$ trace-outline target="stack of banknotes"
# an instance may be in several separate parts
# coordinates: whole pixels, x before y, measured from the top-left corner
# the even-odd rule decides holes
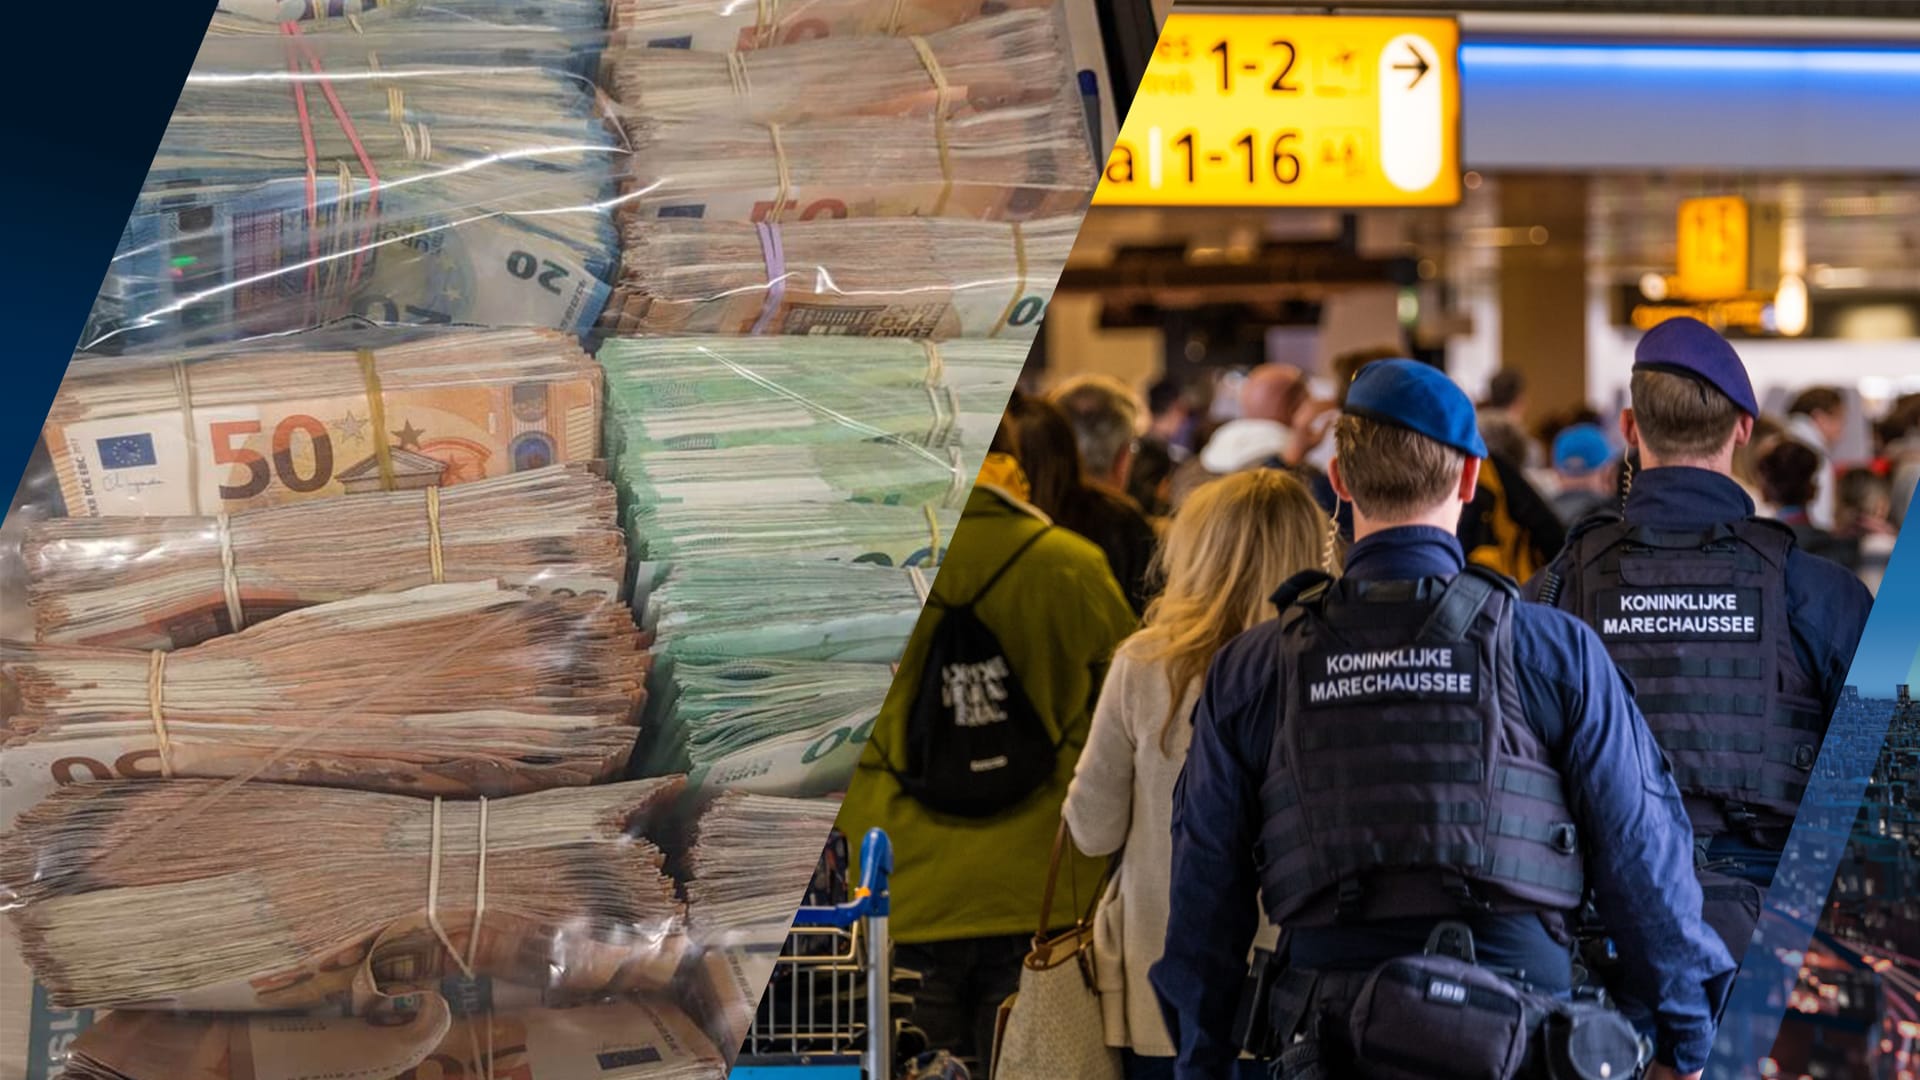
[[[0,588],[23,614],[0,647],[0,886],[9,925],[0,974],[31,968],[31,1015],[78,1009],[65,1075],[135,1080],[473,1076],[716,1080],[724,1074],[880,704],[1069,249],[1096,174],[1060,14],[1045,0],[762,0],[237,0],[222,0],[42,434],[50,497],[0,567]]]
[[[601,374],[571,335],[549,330],[509,329],[405,336],[362,335],[311,342],[298,336],[245,345],[123,357],[81,357],[72,363],[54,399],[42,434],[69,516],[208,515],[346,494],[442,487],[563,463],[594,460],[600,452]]]
[[[1047,3],[913,0],[884,4],[807,0],[746,5],[690,0],[615,0],[603,70],[616,118],[631,143],[618,214],[623,248],[596,355],[606,372],[606,442],[635,570],[634,603],[657,658],[635,774],[686,773],[700,787],[799,796],[838,790],[848,781],[946,542],[1049,302],[1097,175],[1062,14]]]
[[[578,332],[591,326],[608,293],[618,245],[607,200],[629,151],[598,108],[594,85],[573,69],[577,46],[570,37],[501,30],[455,34],[401,16],[376,23],[405,33],[320,33],[311,18],[268,22],[256,16],[340,8],[330,2],[243,4],[220,25],[255,24],[267,32],[209,34],[189,76],[82,335],[82,348],[100,351],[198,343],[298,330],[353,316],[381,323],[558,327]]]
[[[606,377],[608,446],[636,568],[634,602],[655,643],[654,691],[635,767],[641,774],[689,773],[696,786],[800,796],[841,790],[852,773],[924,594],[1027,350],[1018,343],[966,339],[944,342],[816,336],[610,338],[598,352]]]
[[[745,4],[736,0],[611,0],[609,19],[618,43],[633,46],[674,47],[704,51],[749,50],[802,43],[824,37],[872,38],[881,36],[924,35],[1012,9],[1047,9],[1053,0],[820,0],[775,0]]]
[[[53,786],[78,779],[212,777],[298,782],[451,797],[493,796],[605,781],[615,777],[631,753],[649,659],[624,605],[604,597],[534,596],[487,581],[424,586],[398,593],[378,593],[297,610],[245,630],[170,653],[126,648],[0,642],[0,671],[20,696],[17,709],[0,724],[0,820],[31,806]]]
[[[517,1080],[720,1080],[728,1074],[726,1061],[709,1037],[668,995],[625,995],[605,1001],[558,1008],[534,1007],[455,1012],[444,998],[430,997],[412,1020],[403,1023],[334,1016],[300,1017],[296,1023],[276,1016],[115,1011],[74,1039],[63,1076],[69,1080],[327,1080],[342,1077],[394,1077],[398,1080],[438,1080],[449,1077],[493,1077]]]
[[[441,489],[365,493],[345,500],[311,500],[211,516],[57,517],[28,525],[23,545],[37,639],[44,642],[169,649],[198,644],[297,608],[440,582],[496,582],[545,594],[619,596],[625,587],[627,547],[616,526],[616,489],[585,464],[549,466]]]

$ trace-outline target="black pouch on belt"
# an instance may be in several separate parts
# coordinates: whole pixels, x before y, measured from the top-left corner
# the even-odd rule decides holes
[[[1587,1003],[1552,1002],[1552,1009],[1540,1027],[1538,1040],[1544,1060],[1544,1074],[1551,1080],[1622,1080],[1635,1075],[1647,1056],[1639,1036],[1627,1020],[1617,1012],[1604,1006]]]
[[[1392,959],[1376,968],[1365,983],[1349,1015],[1348,1036],[1362,1076],[1374,1080],[1515,1080],[1526,1062],[1530,1032],[1541,1016],[1519,988],[1492,972],[1448,955],[1416,955]]]

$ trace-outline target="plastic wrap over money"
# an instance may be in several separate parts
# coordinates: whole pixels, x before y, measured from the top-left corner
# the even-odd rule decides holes
[[[620,332],[827,335],[947,339],[963,337],[1031,341],[1040,326],[1081,222],[1079,215],[1019,224],[928,218],[821,219],[780,223],[669,218],[627,221],[618,286],[602,322],[606,329]]]
[[[398,19],[378,23],[393,32],[320,33],[301,21],[279,22],[272,33],[209,34],[196,58],[81,338],[82,349],[101,351],[202,343],[297,330],[352,316],[383,323],[552,327],[580,333],[592,325],[609,295],[618,250],[610,203],[627,153],[619,126],[608,123],[570,35],[479,29],[454,34]]]
[[[710,51],[749,50],[796,44],[826,37],[856,37],[924,35],[1011,9],[1045,9],[1053,0],[751,0],[611,0],[609,17],[619,45],[626,47],[661,47]]]
[[[655,640],[646,718],[629,775],[689,774],[693,786],[802,797],[843,789],[869,732],[899,656],[1028,349],[1021,343],[965,339],[942,342],[828,336],[608,338],[597,353],[606,374],[608,454],[635,569],[634,603],[644,631]]]
[[[568,332],[536,329],[382,331],[365,328],[75,362],[49,415],[31,506],[8,525],[22,582],[7,582],[0,701],[0,976],[33,1051],[58,1044],[65,1076],[303,1078],[468,1076],[721,1078],[836,808],[819,784],[733,795],[667,768],[637,779],[636,743],[692,766],[684,729],[647,738],[649,684],[674,635],[634,617],[628,522],[604,458],[605,372]],[[701,399],[764,422],[748,389],[697,388],[685,410],[636,422],[634,444],[708,430]],[[925,349],[864,341],[912,356],[920,395],[966,402],[971,366],[928,383]],[[789,740],[817,728],[768,715]],[[742,704],[706,690],[709,712]],[[7,1048],[0,1076],[21,1076]]]

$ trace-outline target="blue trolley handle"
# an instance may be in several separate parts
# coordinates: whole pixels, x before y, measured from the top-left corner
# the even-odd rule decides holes
[[[794,922],[795,927],[847,929],[864,918],[886,918],[890,913],[889,879],[893,868],[893,856],[889,838],[881,828],[873,827],[865,836],[861,850],[861,879],[853,900],[836,906],[816,907],[801,907],[796,911]]]

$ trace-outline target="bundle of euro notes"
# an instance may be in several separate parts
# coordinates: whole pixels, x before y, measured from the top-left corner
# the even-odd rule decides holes
[[[94,783],[63,788],[17,820],[0,839],[0,883],[26,959],[56,1006],[172,1008],[235,1011],[321,1010],[335,1014],[379,1015],[395,996],[433,990],[454,973],[500,979],[556,992],[643,991],[663,986],[680,960],[683,914],[661,852],[648,837],[685,785],[677,777],[460,803],[321,788],[190,780]]]
[[[618,43],[631,47],[663,47],[709,51],[746,50],[801,43],[829,36],[924,35],[1011,9],[1046,9],[1054,0],[754,0],[611,0],[609,19]]]
[[[769,125],[725,119],[661,123],[638,121],[629,126],[637,150],[629,165],[634,194],[626,206],[639,217],[804,221],[824,218],[938,216],[999,220],[1024,220],[1081,212],[1096,179],[1085,128],[1078,116],[1046,104],[995,109],[950,122],[921,117],[856,118]]]
[[[616,244],[608,198],[626,152],[621,136],[597,114],[594,88],[577,74],[542,66],[522,35],[506,35],[491,45],[470,36],[384,39],[377,35],[307,35],[292,22],[281,36],[208,37],[189,76],[81,338],[84,348],[102,350],[201,343],[314,327],[351,315],[381,323],[513,325],[587,330],[607,297]]]
[[[655,775],[689,771],[691,786],[800,797],[824,795],[845,790],[891,681],[891,669],[885,664],[687,658],[673,663],[667,691],[656,698],[650,728],[657,737],[656,756],[645,769]]]
[[[688,926],[694,940],[707,945],[734,944],[776,945],[783,939],[818,862],[822,846],[839,810],[837,799],[796,799],[725,791],[714,798],[699,820],[695,842],[689,851]]]
[[[28,526],[23,545],[38,639],[45,642],[167,649],[193,645],[301,607],[441,581],[494,581],[543,593],[618,595],[625,585],[626,546],[617,528],[615,488],[585,465],[558,465],[447,488],[374,493],[340,501],[316,500],[211,517],[53,518]]]
[[[224,777],[275,780],[440,796],[497,795],[602,781],[619,773],[632,749],[648,659],[625,605],[599,597],[536,596],[482,582],[428,586],[318,605],[173,653],[100,647],[0,642],[0,673],[19,691],[19,709],[0,727],[6,815],[18,814],[59,784],[94,778]]]
[[[627,221],[619,288],[602,321],[608,330],[664,333],[807,334],[945,339],[967,337],[1033,339],[1078,231],[1080,216],[1070,215],[1023,223],[1003,223],[937,218],[868,218],[780,223],[632,218]]]
[[[635,995],[575,1006],[454,1013],[439,996],[428,997],[417,1015],[401,1023],[334,1016],[285,1017],[112,1011],[73,1042],[63,1076],[69,1080],[324,1080],[343,1077],[424,1080],[456,1076],[532,1080],[721,1080],[727,1075],[726,1059],[678,1005],[656,996]]]
[[[1023,366],[1029,347],[1023,343],[963,340],[941,343],[825,336],[742,338],[687,336],[616,338],[605,341],[596,355],[606,373],[610,423],[609,446],[615,454],[668,450],[873,438],[878,432],[933,433],[918,440],[938,445],[958,437],[973,445],[984,445],[998,422],[1004,400]]]
[[[924,597],[912,571],[861,564],[738,562],[712,561],[675,566],[655,589],[635,597],[642,605],[643,625],[656,635],[655,653],[669,658],[834,660],[886,664],[896,661],[918,615]]]
[[[828,561],[896,566],[930,566],[938,561],[961,516],[959,508],[840,502],[773,501],[720,523],[715,504],[696,502],[634,506],[629,517],[630,536],[639,560],[638,577],[651,585],[668,566],[701,561]]]
[[[608,15],[604,0],[218,0],[213,25],[217,33],[279,33],[285,24],[293,21],[307,31],[370,32],[388,33],[395,29],[421,26],[438,31],[507,28],[548,33],[601,30]]]
[[[599,456],[601,371],[570,335],[552,330],[519,329],[358,338],[363,347],[330,347],[301,340],[230,347],[212,352],[162,353],[140,358],[80,357],[72,363],[53,401],[43,434],[69,515],[206,515],[342,494],[444,486]]]
[[[625,116],[637,114],[656,119],[706,119],[721,113],[758,124],[861,115],[921,115],[955,119],[971,112],[1016,105],[1059,106],[1072,85],[1071,48],[1057,14],[1047,10],[1020,10],[965,23],[914,41],[844,36],[749,52],[654,48],[619,50],[610,61],[606,82]],[[1080,110],[1077,95],[1063,104],[1075,114]],[[1078,128],[1083,142],[1087,133],[1083,119]]]

